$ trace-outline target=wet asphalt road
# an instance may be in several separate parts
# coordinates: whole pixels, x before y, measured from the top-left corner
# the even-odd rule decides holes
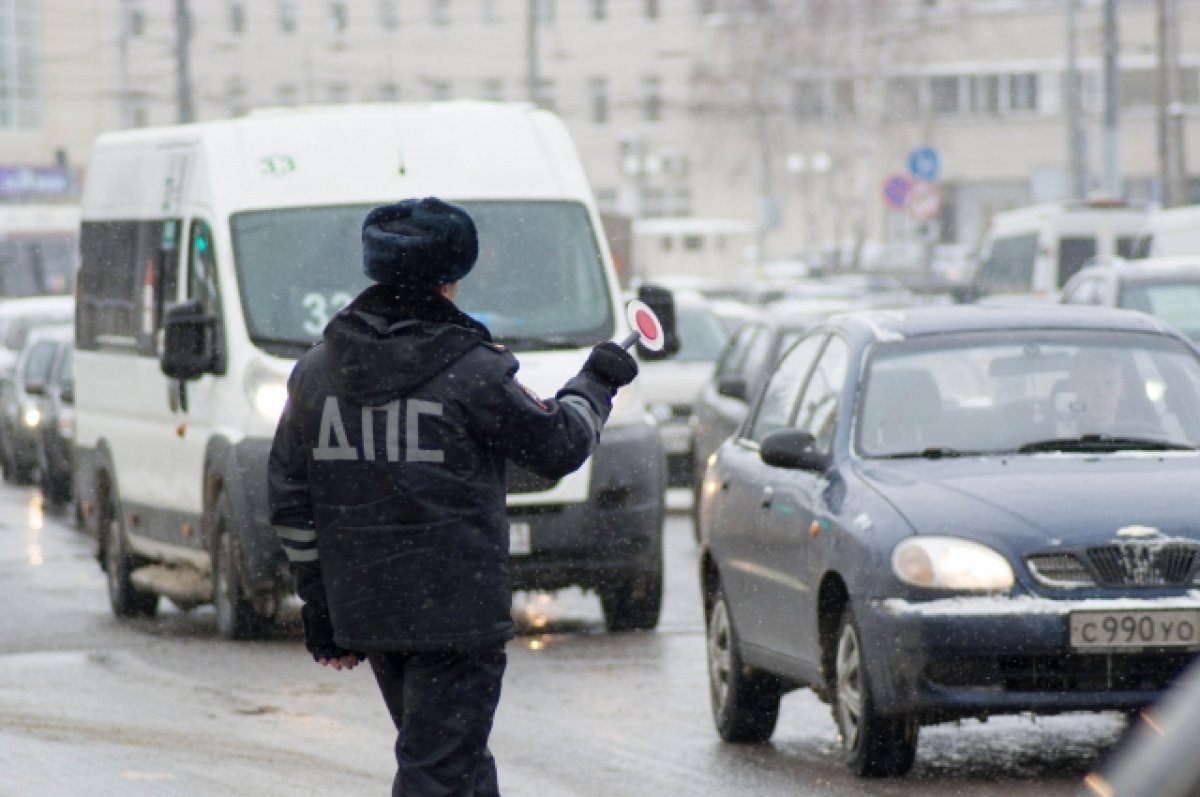
[[[316,666],[306,655],[294,630],[265,641],[231,644],[217,639],[211,608],[181,613],[165,602],[157,620],[118,623],[108,610],[104,581],[93,557],[93,543],[62,518],[43,513],[37,490],[0,486],[0,793],[3,797],[98,795],[382,795],[390,792],[392,730],[367,668],[339,673]],[[773,742],[759,746],[724,746],[714,735],[708,709],[702,620],[697,599],[694,546],[687,514],[675,514],[667,522],[667,592],[662,625],[656,633],[605,635],[597,599],[581,594],[518,596],[514,608],[522,633],[509,645],[509,670],[492,740],[506,797],[596,797],[864,795],[1074,795],[1082,777],[1114,750],[1125,726],[1117,715],[1071,715],[1042,719],[1010,718],[924,728],[913,774],[903,779],[864,781],[848,776],[838,758],[836,733],[828,709],[805,690],[787,696]]]

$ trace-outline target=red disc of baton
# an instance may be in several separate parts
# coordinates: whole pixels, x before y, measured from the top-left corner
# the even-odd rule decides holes
[[[665,343],[665,335],[661,323],[651,308],[640,300],[631,300],[626,307],[626,313],[629,324],[639,335],[642,345],[653,352],[661,351]]]

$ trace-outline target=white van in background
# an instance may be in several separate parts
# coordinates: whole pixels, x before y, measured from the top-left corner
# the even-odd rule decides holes
[[[102,135],[96,142],[84,193],[76,356],[77,478],[87,526],[97,535],[113,610],[123,616],[153,614],[161,595],[184,607],[214,601],[221,634],[229,639],[252,636],[272,618],[291,586],[284,556],[268,520],[265,483],[268,453],[295,358],[318,340],[328,319],[369,283],[361,268],[360,225],[369,208],[404,198],[435,195],[468,208],[480,232],[480,260],[455,300],[518,354],[523,383],[548,396],[577,371],[594,343],[624,334],[627,327],[615,275],[593,198],[572,141],[556,116],[527,106],[462,101],[419,105],[372,105],[255,112],[241,119]],[[517,589],[580,587],[599,592],[608,628],[650,628],[657,624],[661,600],[665,466],[661,440],[635,384],[621,392],[598,449],[579,471],[555,483],[509,465],[512,572]]]
[[[1159,210],[1153,213],[1148,217],[1134,256],[1138,258],[1189,257],[1200,257],[1200,204]]]
[[[1127,257],[1132,254],[1149,215],[1148,209],[1110,201],[1044,204],[1000,212],[994,216],[981,248],[973,293],[975,298],[1017,295],[1050,300],[1074,274],[1092,261],[1108,261],[1115,257]]]

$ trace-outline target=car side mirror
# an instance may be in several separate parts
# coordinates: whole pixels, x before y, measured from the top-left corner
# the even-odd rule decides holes
[[[27,395],[38,396],[43,396],[46,392],[46,386],[44,382],[40,380],[33,380],[25,383],[24,390]]]
[[[644,284],[638,288],[638,299],[645,303],[657,316],[662,326],[664,335],[664,345],[661,351],[655,352],[643,346],[639,340],[637,344],[637,353],[639,358],[645,361],[665,360],[675,355],[680,350],[680,341],[678,335],[673,294],[669,289],[656,285]]]
[[[759,454],[764,463],[773,467],[804,470],[823,471],[828,465],[828,456],[815,450],[815,437],[805,430],[785,429],[768,434],[760,445]]]
[[[731,375],[727,375],[718,378],[716,384],[716,391],[719,395],[738,400],[744,402],[748,401],[748,387],[746,379],[741,376]]]
[[[164,313],[163,330],[163,349],[160,361],[160,369],[168,377],[185,380],[192,380],[215,370],[217,357],[216,346],[216,318],[203,312],[198,302],[190,301],[169,306]]]

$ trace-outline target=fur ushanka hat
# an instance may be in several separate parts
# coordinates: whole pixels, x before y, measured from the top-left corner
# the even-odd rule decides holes
[[[462,208],[433,197],[409,199],[393,204],[377,207],[368,213],[362,227],[363,265],[366,275],[377,282],[400,287],[439,285],[459,281],[471,271],[478,256],[478,241],[476,228],[469,214]]]

